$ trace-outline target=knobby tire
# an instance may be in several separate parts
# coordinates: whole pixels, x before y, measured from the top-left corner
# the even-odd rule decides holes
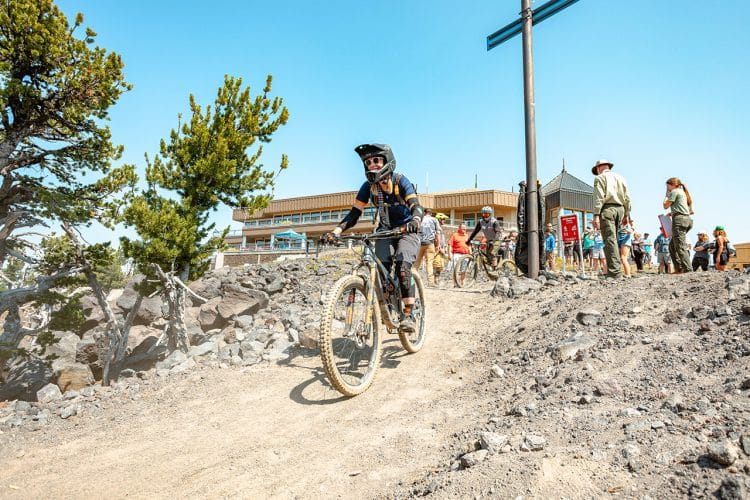
[[[324,369],[331,385],[344,396],[352,397],[363,393],[371,385],[380,362],[381,346],[379,309],[375,303],[370,323],[366,321],[367,305],[365,279],[361,276],[350,275],[339,279],[333,286],[325,303],[321,319],[319,346]],[[350,310],[348,305],[353,297]]]
[[[407,332],[399,332],[399,337],[402,345],[407,352],[412,353],[416,353],[423,347],[426,336],[426,307],[423,281],[418,273],[412,273],[415,284],[415,302],[412,311],[416,321],[416,327],[415,332],[405,333]]]

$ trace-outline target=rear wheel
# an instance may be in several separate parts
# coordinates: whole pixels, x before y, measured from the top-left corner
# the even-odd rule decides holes
[[[414,332],[399,332],[399,338],[404,349],[410,353],[414,353],[420,350],[425,342],[426,334],[426,307],[424,295],[424,286],[421,277],[417,274],[412,274],[415,287],[415,303],[412,309],[412,315],[415,317],[416,327]]]
[[[458,288],[467,288],[473,286],[476,280],[478,271],[475,259],[471,255],[467,255],[459,260],[454,267],[454,282]]]
[[[373,306],[371,318],[367,318],[368,307],[364,277],[351,275],[343,277],[334,284],[324,308],[321,320],[319,348],[324,368],[331,385],[342,394],[346,396],[354,396],[366,391],[374,378],[381,357],[381,339],[379,329],[379,309]]]

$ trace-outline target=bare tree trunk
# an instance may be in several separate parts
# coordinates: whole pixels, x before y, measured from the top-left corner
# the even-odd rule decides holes
[[[179,349],[184,352],[188,352],[189,344],[186,327],[184,321],[185,297],[185,292],[182,286],[178,286],[177,279],[171,274],[164,273],[160,266],[154,263],[152,265],[163,284],[165,297],[169,307],[168,322],[165,328],[165,332],[167,339],[167,347],[170,352]]]
[[[92,292],[104,314],[108,326],[105,347],[100,356],[103,362],[103,373],[102,386],[109,386],[113,375],[117,378],[123,360],[130,327],[142,300],[142,294],[138,296],[136,303],[129,313],[125,324],[118,323],[115,315],[109,304],[96,276],[84,254],[83,249],[74,231],[68,224],[64,223],[62,227],[73,243],[76,253],[76,260],[82,267],[82,271],[86,276]],[[113,360],[115,369],[112,370]]]

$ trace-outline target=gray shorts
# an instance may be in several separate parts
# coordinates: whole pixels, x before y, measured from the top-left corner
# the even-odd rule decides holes
[[[413,233],[407,233],[397,238],[377,240],[375,249],[377,257],[385,264],[387,269],[389,264],[393,259],[397,262],[405,262],[413,265],[416,260],[421,243],[419,234]]]
[[[672,263],[671,257],[669,253],[663,252],[658,252],[657,255],[657,262],[658,264],[662,264],[662,263],[667,265]]]

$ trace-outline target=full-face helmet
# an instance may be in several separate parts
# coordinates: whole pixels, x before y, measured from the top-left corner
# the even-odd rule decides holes
[[[493,208],[489,206],[483,206],[481,210],[481,215],[482,219],[486,221],[490,219],[493,215]]]
[[[395,169],[396,161],[390,146],[386,144],[363,144],[356,147],[355,151],[359,156],[363,163],[366,177],[369,183],[373,184],[385,179],[392,174]]]

